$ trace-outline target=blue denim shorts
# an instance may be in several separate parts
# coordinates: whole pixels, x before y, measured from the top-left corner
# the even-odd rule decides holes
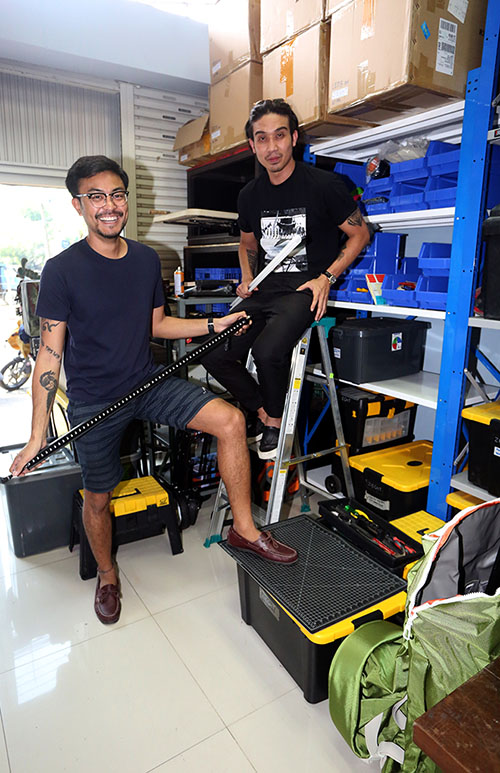
[[[123,472],[120,460],[120,447],[122,437],[128,425],[135,419],[147,420],[179,429],[184,429],[205,404],[215,399],[216,395],[201,387],[179,378],[169,377],[154,388],[128,403],[122,408],[97,425],[75,442],[82,473],[83,485],[86,490],[96,493],[104,493],[111,492],[121,480]],[[68,408],[68,417],[72,427],[94,416],[108,406],[110,402],[89,403],[70,401]]]

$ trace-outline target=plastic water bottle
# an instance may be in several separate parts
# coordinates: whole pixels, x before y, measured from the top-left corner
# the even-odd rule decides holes
[[[176,297],[183,295],[184,291],[184,273],[180,265],[174,272],[174,292]]]

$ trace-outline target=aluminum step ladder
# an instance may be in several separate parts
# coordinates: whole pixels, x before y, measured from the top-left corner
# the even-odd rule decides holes
[[[341,460],[347,496],[354,499],[354,493],[339,408],[332,366],[327,341],[327,330],[331,325],[331,319],[325,318],[308,328],[295,346],[292,356],[289,381],[279,437],[267,509],[258,508],[252,504],[252,513],[256,522],[260,525],[267,525],[279,521],[286,487],[287,476],[291,465],[298,465],[301,490],[315,487],[308,484],[303,468],[303,462],[339,451]],[[334,447],[301,456],[296,429],[301,393],[306,374],[307,359],[313,330],[317,331],[321,355],[322,372],[312,378],[327,384],[331,410],[338,444]],[[218,489],[212,513],[208,534],[204,544],[207,548],[214,542],[221,542],[223,526],[231,522],[230,507],[225,486],[221,479]]]

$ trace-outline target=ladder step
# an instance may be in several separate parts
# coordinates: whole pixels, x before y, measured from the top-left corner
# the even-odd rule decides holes
[[[282,468],[290,466],[304,462],[313,459],[319,458],[336,452],[346,448],[346,444],[342,444],[329,449],[321,450],[323,451],[312,452],[306,455],[299,456],[286,460],[282,460],[281,466]]]

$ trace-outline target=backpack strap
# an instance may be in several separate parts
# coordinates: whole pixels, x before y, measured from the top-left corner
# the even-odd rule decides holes
[[[329,705],[332,721],[352,750],[360,757],[366,757],[366,751],[358,747],[356,737],[359,729],[360,709],[360,688],[366,663],[368,659],[379,646],[387,642],[396,642],[402,638],[401,628],[392,623],[382,620],[376,620],[364,624],[347,636],[336,651],[331,664],[329,675]],[[374,722],[373,733],[377,738],[382,718],[381,713],[376,730]],[[375,742],[372,747],[377,748]]]
[[[364,727],[366,745],[370,755],[368,763],[378,759],[382,768],[388,756],[389,757],[402,765],[404,760],[405,753],[403,748],[394,742],[387,741],[383,741],[379,743],[378,739],[381,723],[384,715],[382,711],[381,713],[371,719]],[[392,707],[392,715],[393,719],[400,730],[405,730],[407,718],[401,710],[401,706],[407,701],[408,696],[406,695]]]

